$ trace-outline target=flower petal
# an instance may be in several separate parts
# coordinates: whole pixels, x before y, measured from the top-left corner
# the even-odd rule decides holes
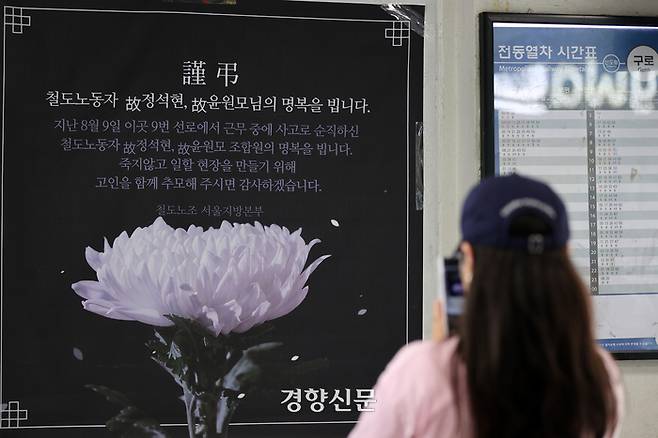
[[[88,300],[101,299],[106,300],[112,298],[111,294],[98,282],[94,281],[85,280],[74,283],[71,287],[75,291],[77,295]]]
[[[102,257],[102,253],[97,252],[92,247],[86,247],[85,252],[85,257],[87,262],[91,268],[95,270],[99,269],[102,265],[103,261]]]
[[[173,325],[173,322],[157,311],[153,309],[142,309],[126,307],[116,307],[108,310],[108,313],[104,316],[113,317],[117,319],[133,320],[156,326],[169,326]]]

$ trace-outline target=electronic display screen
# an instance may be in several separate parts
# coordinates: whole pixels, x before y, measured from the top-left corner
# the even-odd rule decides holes
[[[482,150],[485,175],[506,175],[514,172],[539,179],[549,184],[565,201],[570,219],[572,260],[593,295],[596,335],[601,345],[614,353],[643,353],[637,357],[648,357],[658,352],[658,147],[658,19],[556,16],[519,14],[481,14],[482,59]]]

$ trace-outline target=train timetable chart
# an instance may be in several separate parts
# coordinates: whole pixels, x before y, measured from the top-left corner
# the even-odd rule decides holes
[[[490,173],[507,174],[514,172],[534,177],[549,183],[564,199],[570,217],[571,235],[570,250],[574,264],[593,295],[597,337],[602,345],[614,352],[658,352],[658,157],[658,52],[658,27],[603,24],[492,22],[491,69],[493,77],[493,109],[490,113],[493,150],[489,166]]]
[[[621,294],[658,293],[658,260],[655,249],[658,244],[658,119],[658,111],[636,118],[631,113],[623,111],[568,111],[553,111],[541,118],[506,112],[499,113],[499,170],[501,174],[516,172],[532,175],[550,183],[565,201],[571,219],[573,260],[588,283],[593,294]]]

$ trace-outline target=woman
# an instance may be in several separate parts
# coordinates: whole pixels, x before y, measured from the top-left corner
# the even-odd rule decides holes
[[[412,343],[401,349],[380,377],[375,388],[376,410],[362,415],[350,438],[422,438],[426,437],[501,438],[610,438],[618,436],[623,407],[623,396],[618,369],[609,354],[597,346],[594,340],[589,295],[569,259],[566,247],[569,233],[565,207],[557,195],[543,183],[516,175],[486,179],[471,191],[464,204],[461,221],[460,274],[466,293],[466,304],[457,338]]]

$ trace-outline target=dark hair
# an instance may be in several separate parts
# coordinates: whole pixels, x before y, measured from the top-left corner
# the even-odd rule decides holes
[[[605,365],[594,341],[589,296],[564,248],[539,254],[529,254],[523,251],[476,247],[473,278],[467,297],[465,311],[460,324],[459,356],[465,364],[468,397],[475,438],[580,438],[584,436],[603,437],[617,422],[616,401]]]

